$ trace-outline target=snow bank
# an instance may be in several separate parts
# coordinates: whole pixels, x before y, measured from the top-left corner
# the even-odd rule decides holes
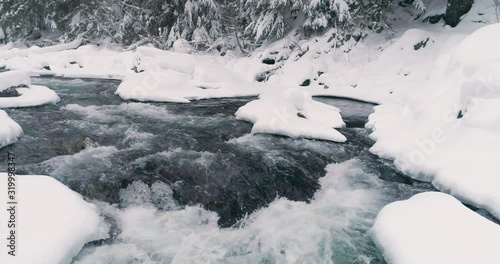
[[[372,231],[373,240],[383,252],[386,259],[389,263],[419,264],[423,263],[432,264],[452,263],[456,264],[481,263],[500,263],[500,254],[497,247],[500,243],[500,226],[475,213],[460,203],[457,199],[445,194],[433,192],[414,195],[410,200],[395,202],[388,205],[381,210],[376,219]]]
[[[435,45],[423,59],[429,60],[430,64],[414,65],[409,67],[421,68],[425,66],[431,69],[423,81],[409,84],[399,83],[403,88],[395,93],[395,100],[391,103],[375,107],[375,113],[371,115],[368,126],[374,130],[371,137],[377,141],[371,151],[381,156],[395,159],[395,163],[398,168],[415,178],[432,182],[438,189],[449,193],[466,202],[488,210],[496,216],[500,218],[500,193],[497,188],[500,184],[498,154],[500,148],[499,103],[500,93],[500,23],[483,27],[461,41],[455,41],[457,36],[451,36],[440,42],[446,44]]]
[[[339,142],[345,142],[347,138],[333,128],[340,128],[346,126],[341,117],[339,109],[313,100],[310,94],[304,91],[297,89],[289,89],[282,92],[279,90],[262,94],[259,99],[251,102],[240,108],[236,113],[237,119],[248,121],[254,123],[251,133],[264,133],[288,136],[294,138],[299,138],[299,137],[334,141]]]
[[[32,76],[43,75],[53,75],[61,77],[78,78],[121,79],[125,76],[134,72],[133,68],[137,58],[133,51],[122,51],[110,48],[102,47],[98,47],[91,45],[83,46],[79,47],[79,43],[75,42],[46,48],[14,49],[0,51],[0,58],[6,58],[0,64],[5,66],[7,70],[21,70],[29,72]]]
[[[72,42],[52,46],[44,47],[33,46],[33,47],[26,49],[20,49],[16,48],[4,49],[0,50],[0,58],[8,59],[14,57],[26,57],[30,55],[39,54],[44,54],[54,52],[62,51],[71,49],[75,49],[81,45],[81,40],[77,39]]]
[[[84,201],[82,197],[54,179],[46,176],[18,176],[16,180],[17,194],[17,243],[16,258],[7,254],[8,249],[4,246],[0,255],[0,262],[12,264],[20,263],[36,263],[40,264],[69,263],[74,256],[81,250],[85,243],[107,237],[107,228],[94,206]],[[3,204],[7,205],[7,174],[0,172],[0,199]],[[6,224],[1,224],[0,229],[0,237],[5,239],[9,231]],[[7,223],[9,215],[7,210],[0,210],[0,218],[2,223]]]
[[[244,96],[254,96],[259,94],[262,90],[260,85],[250,83],[241,78],[240,74],[233,71],[225,66],[224,61],[219,61],[218,58],[209,56],[196,56],[165,51],[148,48],[138,48],[137,53],[140,53],[140,62],[137,66],[137,69],[140,73],[128,75],[120,85],[116,92],[120,97],[126,100],[151,101],[164,102],[188,102],[193,99],[199,99]]]
[[[23,134],[23,131],[21,127],[14,121],[9,117],[5,111],[1,110],[0,111],[0,148],[2,148],[17,141]]]

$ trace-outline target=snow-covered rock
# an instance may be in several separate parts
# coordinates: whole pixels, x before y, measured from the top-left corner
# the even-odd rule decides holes
[[[166,70],[161,72],[151,71],[139,73],[128,77],[121,83],[116,92],[124,100],[150,101],[163,102],[189,102],[189,100],[184,97],[191,93],[195,93],[196,88],[190,84],[190,75],[170,70]]]
[[[371,232],[374,241],[381,250],[389,263],[400,264],[419,264],[423,263],[430,264],[438,264],[449,263],[458,264],[481,263],[500,263],[500,254],[498,247],[500,243],[500,226],[479,215],[466,207],[450,195],[434,192],[429,192],[415,195],[410,200],[395,202],[388,205],[381,210],[377,217]]]
[[[304,91],[297,89],[288,89],[284,91],[277,90],[265,93],[260,96],[258,100],[253,101],[240,108],[236,113],[237,119],[248,121],[253,123],[252,133],[262,133],[282,135],[294,138],[308,138],[342,142],[348,140],[341,133],[333,128],[342,128],[345,124],[342,119],[339,109],[313,100],[310,94]]]
[[[12,71],[10,72],[6,72],[0,73],[0,92],[5,90],[9,88],[24,85],[22,86],[27,86],[31,85],[31,81],[30,76],[28,72],[20,71]]]
[[[23,134],[23,131],[21,127],[13,120],[9,117],[5,111],[1,110],[0,111],[0,148],[2,148],[17,141]]]
[[[16,183],[17,192],[16,197],[17,202],[16,209],[16,257],[7,254],[8,247],[3,246],[0,255],[0,263],[16,264],[35,263],[39,264],[70,263],[71,259],[81,250],[85,243],[108,237],[107,227],[94,205],[85,202],[82,197],[54,179],[46,176],[16,176]],[[7,222],[10,217],[10,212],[4,209],[0,211],[0,221],[5,224],[0,225],[0,235],[4,240],[10,233],[12,229],[7,229]],[[0,201],[7,206],[7,173],[0,173]]]
[[[48,88],[43,86],[32,85],[27,88],[18,88],[16,89],[20,96],[16,97],[12,97],[0,98],[0,108],[26,107],[37,106],[52,103],[56,103],[60,101],[59,96],[52,90]]]
[[[21,96],[13,97],[0,97],[0,108],[25,107],[37,106],[50,103],[56,103],[60,101],[60,99],[56,93],[47,87],[41,86],[31,85],[30,74],[23,71],[15,71],[9,72],[0,73],[0,92],[10,87],[25,86],[27,87],[15,88],[20,95]]]

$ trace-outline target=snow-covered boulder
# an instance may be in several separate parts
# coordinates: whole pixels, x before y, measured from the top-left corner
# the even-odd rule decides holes
[[[448,263],[458,264],[481,263],[500,263],[500,253],[498,249],[500,242],[500,226],[490,221],[469,209],[462,204],[456,199],[449,195],[435,192],[419,193],[408,200],[395,202],[388,205],[379,212],[371,232],[373,240],[382,251],[387,262],[397,264],[441,264]]]
[[[236,113],[237,119],[248,121],[253,123],[252,133],[262,133],[282,135],[294,138],[307,138],[343,142],[348,139],[334,128],[340,128],[346,126],[341,117],[339,109],[313,100],[310,94],[304,91],[292,88],[284,91],[280,90],[270,92],[262,94],[259,99],[251,102],[240,108]]]
[[[190,76],[186,74],[171,70],[167,70],[159,72],[151,71],[139,73],[135,75],[129,76],[120,84],[116,92],[122,99],[127,100],[147,101],[166,102],[190,102],[185,97],[191,90],[192,94],[195,88],[190,85]]]
[[[12,87],[15,87],[23,85],[23,86],[27,86],[31,85],[31,81],[29,73],[24,71],[12,71],[10,72],[6,72],[0,73],[0,92]]]
[[[60,101],[59,96],[52,90],[48,88],[43,86],[32,85],[27,88],[18,88],[16,89],[20,96],[16,97],[12,97],[0,98],[0,108],[26,107],[37,106],[52,103],[56,103]]]
[[[16,209],[16,257],[6,254],[9,249],[4,246],[0,254],[0,263],[18,264],[35,263],[39,264],[70,263],[72,259],[82,248],[88,242],[108,237],[108,228],[95,206],[84,201],[81,196],[54,179],[46,176],[16,176],[16,198],[17,202]],[[4,209],[0,213],[0,221],[4,224],[0,225],[0,237],[5,239],[10,233],[12,229],[8,229],[7,222],[10,217],[10,212]],[[7,173],[0,173],[0,201],[7,206]]]
[[[0,148],[2,148],[17,141],[23,134],[23,131],[21,127],[14,121],[9,117],[5,111],[1,110],[0,111]]]
[[[20,96],[14,97],[0,97],[0,108],[25,107],[37,106],[50,103],[56,103],[60,101],[59,96],[49,88],[42,86],[31,85],[30,75],[28,72],[19,71],[8,72],[0,73],[0,91],[13,87],[23,86],[16,89]]]

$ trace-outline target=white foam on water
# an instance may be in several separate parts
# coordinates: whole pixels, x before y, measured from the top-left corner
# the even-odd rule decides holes
[[[89,106],[81,106],[77,104],[69,104],[64,107],[63,106],[63,110],[71,111],[81,115],[85,116],[86,119],[91,120],[103,122],[111,122],[120,120],[123,117],[112,115],[106,111],[102,111],[103,109],[108,108],[110,107],[108,106],[97,106],[93,105]]]
[[[204,167],[208,168],[211,163],[215,160],[217,154],[205,151],[199,152],[191,150],[185,150],[181,148],[177,148],[168,151],[164,151],[141,157],[135,160],[132,164],[140,167],[144,167],[149,160],[155,159],[160,160],[163,162],[171,162],[175,160],[188,160],[198,164],[198,166]]]
[[[143,205],[154,205],[159,208],[169,210],[174,209],[178,209],[177,203],[173,198],[173,191],[170,186],[165,183],[161,181],[157,181],[150,186],[141,181],[135,181],[128,185],[127,188],[120,190],[119,196],[120,198],[120,205],[124,207],[138,206]]]
[[[94,105],[86,106],[81,106],[77,104],[69,104],[62,108],[65,110],[71,111],[84,116],[88,119],[102,122],[125,121],[123,115],[125,114],[134,116],[151,118],[160,120],[171,119],[176,116],[169,113],[166,108],[144,103],[125,103],[118,105],[106,105],[98,106]]]
[[[138,126],[134,126],[129,128],[124,132],[125,138],[121,142],[128,145],[132,148],[140,148],[145,146],[149,143],[150,139],[154,139],[155,135],[145,132],[140,132]]]
[[[102,146],[94,147],[90,147],[85,149],[80,152],[73,155],[58,156],[45,161],[40,164],[40,166],[48,170],[50,175],[59,178],[66,178],[83,176],[87,175],[89,170],[93,171],[95,176],[114,167],[114,165],[109,158],[119,150],[114,147],[108,146]],[[82,171],[82,173],[78,172]]]
[[[129,207],[122,209],[106,205],[103,210],[115,218],[121,232],[112,245],[85,249],[75,263],[79,264],[92,263],[276,263],[370,263],[371,257],[381,258],[367,233],[378,211],[387,203],[408,197],[415,192],[415,187],[382,181],[374,175],[365,173],[362,162],[356,159],[328,166],[326,176],[320,180],[321,187],[309,203],[292,201],[282,198],[276,200],[267,206],[249,215],[236,227],[222,229],[217,225],[218,215],[198,206],[187,206],[181,209],[166,211],[158,209],[148,203],[140,205],[132,203]]]

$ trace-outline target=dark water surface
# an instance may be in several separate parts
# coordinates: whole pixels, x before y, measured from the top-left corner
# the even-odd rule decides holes
[[[0,150],[0,157],[11,151],[17,155],[17,173],[51,175],[88,199],[113,204],[126,211],[120,191],[133,183],[145,183],[146,189],[156,182],[164,183],[173,190],[172,201],[181,206],[189,206],[179,211],[185,214],[195,206],[203,217],[217,212],[215,232],[210,238],[202,237],[198,243],[204,242],[220,246],[208,252],[197,252],[200,261],[182,257],[181,253],[187,246],[180,248],[163,244],[168,237],[148,237],[144,242],[135,235],[124,238],[119,235],[105,246],[115,250],[108,251],[97,245],[87,247],[75,261],[81,263],[310,263],[383,263],[380,252],[374,247],[367,232],[377,212],[387,203],[407,198],[416,193],[433,189],[430,185],[412,181],[394,168],[391,162],[379,158],[367,151],[373,143],[364,127],[373,105],[344,99],[317,98],[323,102],[340,107],[347,127],[340,130],[349,140],[345,143],[340,143],[262,135],[249,135],[252,124],[234,119],[234,112],[253,98],[220,99],[195,101],[189,104],[125,102],[113,94],[119,82],[94,80],[45,78],[32,80],[37,84],[45,85],[55,90],[62,100],[56,105],[7,110],[10,117],[20,124],[26,134],[19,142]],[[260,222],[289,225],[278,221],[279,215],[264,221],[282,203],[291,203],[283,213],[290,213],[289,219],[311,219],[303,223],[305,229],[319,225],[324,217],[331,222],[323,228],[332,234],[342,231],[342,235],[302,243],[320,243],[317,253],[290,259],[293,250],[290,245],[265,248],[266,239],[257,242]],[[151,221],[155,222],[167,213],[160,205]],[[235,228],[234,224],[242,225],[247,218],[253,219],[248,227]],[[165,231],[166,222],[156,227],[158,234]],[[132,254],[133,250],[123,245],[133,244],[140,253]],[[181,221],[189,221],[190,217],[177,215]],[[116,228],[126,230],[126,225],[118,223]],[[346,226],[336,226],[342,220]],[[164,253],[166,247],[174,249]],[[268,206],[267,210],[254,211]],[[197,260],[196,255],[186,254]],[[6,170],[2,163],[0,171]],[[175,230],[183,229],[176,225]]]

